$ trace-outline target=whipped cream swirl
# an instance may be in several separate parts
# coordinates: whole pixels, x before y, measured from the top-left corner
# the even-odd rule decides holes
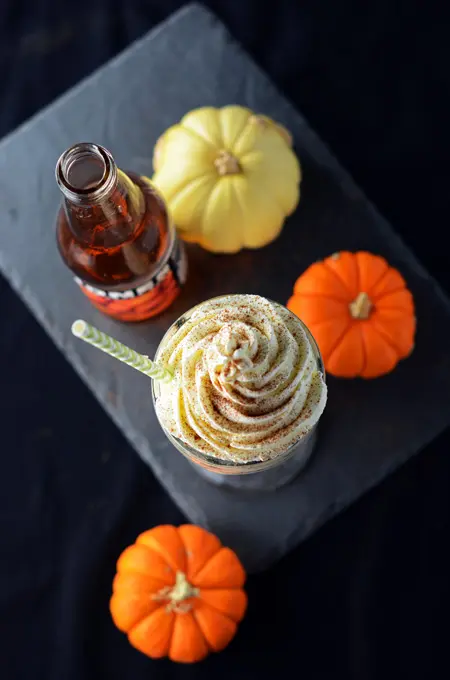
[[[238,463],[268,460],[281,454],[307,434],[317,422],[325,407],[327,392],[325,381],[319,369],[316,350],[299,320],[284,307],[255,295],[231,295],[204,302],[170,336],[160,348],[157,359],[174,370],[175,378],[170,383],[158,386],[156,405],[158,416],[167,431],[196,450],[210,456]]]

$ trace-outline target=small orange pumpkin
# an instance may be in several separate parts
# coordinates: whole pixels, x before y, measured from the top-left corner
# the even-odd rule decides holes
[[[202,660],[212,651],[216,652],[225,648],[234,636],[246,610],[247,598],[242,588],[245,581],[245,571],[236,554],[230,549],[223,546],[217,537],[195,525],[172,526],[163,524],[141,534],[134,545],[127,548],[119,557],[110,606],[111,615],[117,627],[128,635],[130,643],[140,651],[152,658],[169,657],[172,661],[190,663]]]
[[[326,371],[335,376],[350,378],[355,377],[374,378],[391,372],[400,360],[408,356],[413,349],[416,324],[413,298],[399,272],[388,264],[384,258],[365,252],[352,253],[343,251],[311,265],[296,281],[293,294],[287,305],[308,327],[319,345]]]

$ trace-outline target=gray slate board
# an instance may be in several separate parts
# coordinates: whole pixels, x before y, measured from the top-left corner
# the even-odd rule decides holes
[[[9,136],[0,145],[0,199],[3,237],[0,244],[0,264],[3,272],[87,384],[191,522],[205,526],[238,551],[249,571],[264,569],[432,440],[450,422],[450,356],[447,340],[450,336],[450,306],[440,289],[373,208],[306,123],[232,39],[224,28],[210,13],[195,5],[184,9]],[[304,475],[291,485],[275,493],[242,493],[214,487],[207,483],[165,439],[152,411],[148,379],[70,336],[70,325],[76,317],[84,318],[138,350],[152,355],[167,326],[179,315],[204,298],[228,292],[258,293],[285,303],[298,274],[313,261],[340,249],[366,249],[383,255],[404,274],[416,298],[419,326],[416,351],[390,376],[372,382],[329,380],[329,402],[321,430],[318,452]],[[265,249],[229,257],[212,255],[190,246],[190,277],[184,293],[170,310],[155,320],[139,326],[123,326],[96,313],[79,291],[55,251],[54,220],[60,197],[54,181],[54,165],[60,153],[75,141],[94,141],[109,147],[120,166],[151,175],[151,150],[159,134],[195,106],[240,103],[276,118],[292,131],[304,171],[301,205],[276,242]]]

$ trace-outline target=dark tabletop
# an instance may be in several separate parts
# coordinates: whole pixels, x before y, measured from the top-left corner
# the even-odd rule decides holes
[[[260,678],[291,674],[305,678],[438,678],[450,676],[448,649],[450,497],[450,432],[446,432],[425,451],[269,571],[249,579],[250,609],[237,637],[226,652],[195,667],[181,668],[166,662],[151,662],[134,650],[110,622],[108,603],[116,558],[140,531],[158,523],[183,523],[183,517],[4,280],[0,279],[1,428],[0,523],[0,653],[2,678],[51,680],[171,678]],[[349,171],[449,294],[448,211],[450,90],[448,18],[437,2],[379,0],[375,3],[279,0],[263,10],[260,1],[223,2],[207,3],[303,113]],[[8,132],[183,4],[166,0],[76,0],[4,0],[0,7],[0,136]]]

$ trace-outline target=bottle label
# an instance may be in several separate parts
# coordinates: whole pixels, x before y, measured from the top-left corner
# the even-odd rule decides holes
[[[176,298],[187,278],[187,259],[182,243],[175,236],[172,252],[166,264],[148,281],[136,288],[123,291],[108,291],[97,288],[83,281],[79,277],[75,277],[75,282],[79,285],[83,292],[99,310],[121,321],[141,321],[156,315],[166,309]]]

